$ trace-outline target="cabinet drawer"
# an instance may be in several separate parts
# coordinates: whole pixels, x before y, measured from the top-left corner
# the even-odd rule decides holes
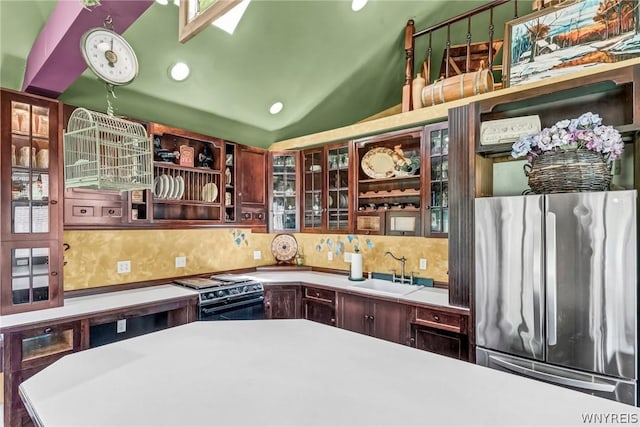
[[[121,207],[109,206],[103,206],[101,216],[106,217],[122,218],[122,212],[123,211]]]
[[[64,223],[67,225],[100,225],[119,224],[123,222],[124,210],[122,202],[111,200],[70,199],[65,199],[64,206]]]
[[[266,216],[265,212],[263,208],[251,208],[243,207],[241,211],[240,219],[242,223],[249,224],[266,224]]]
[[[335,292],[330,290],[311,288],[304,288],[304,297],[310,299],[326,302],[330,302],[333,303],[335,299]]]
[[[72,208],[72,216],[77,217],[93,217],[94,215],[94,207],[92,206],[85,206],[81,205],[75,206],[75,204]]]
[[[428,326],[435,328],[449,331],[459,333],[461,332],[462,320],[460,315],[445,312],[421,307],[416,307],[415,323],[418,324]]]

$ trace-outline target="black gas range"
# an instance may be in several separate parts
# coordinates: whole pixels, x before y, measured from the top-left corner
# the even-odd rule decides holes
[[[198,313],[198,320],[208,321],[213,320],[251,320],[264,318],[264,289],[261,283],[251,278],[235,275],[215,275],[208,278],[198,278],[178,279],[174,283],[197,290],[199,294]]]

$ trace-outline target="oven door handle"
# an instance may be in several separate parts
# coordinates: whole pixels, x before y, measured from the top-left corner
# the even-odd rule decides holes
[[[264,301],[264,296],[260,296],[260,297],[252,299],[242,301],[230,304],[217,305],[213,308],[200,307],[205,314],[214,314],[219,311],[242,306],[249,305]]]

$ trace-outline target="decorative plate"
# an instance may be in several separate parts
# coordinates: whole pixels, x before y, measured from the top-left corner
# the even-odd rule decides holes
[[[159,198],[162,192],[162,180],[160,176],[156,176],[154,180],[154,184],[153,191],[154,197]]]
[[[175,179],[176,182],[178,187],[178,192],[176,196],[176,199],[181,200],[184,194],[184,186],[185,188],[184,180],[182,176],[177,176]]]
[[[394,152],[390,149],[385,147],[378,147],[370,150],[361,158],[361,167],[366,175],[372,178],[388,178],[394,176],[395,172],[395,163],[392,156]]]
[[[218,193],[218,188],[216,184],[214,183],[208,183],[203,187],[202,192],[202,199],[206,202],[213,202],[217,199]]]
[[[293,236],[289,234],[277,234],[272,241],[271,248],[272,253],[276,260],[283,263],[291,262],[295,257],[297,253],[298,249],[297,242]]]

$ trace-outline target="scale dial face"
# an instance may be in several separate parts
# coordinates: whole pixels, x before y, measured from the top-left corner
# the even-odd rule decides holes
[[[125,85],[131,83],[137,75],[138,71],[138,63],[136,55],[134,51],[127,41],[120,35],[110,30],[103,28],[94,28],[86,32],[81,39],[81,50],[86,63],[93,72],[101,79],[113,85]]]
[[[297,253],[298,249],[297,243],[295,239],[292,235],[286,234],[279,234],[274,237],[271,245],[271,249],[272,253],[277,261],[284,262],[289,262],[294,259]]]

